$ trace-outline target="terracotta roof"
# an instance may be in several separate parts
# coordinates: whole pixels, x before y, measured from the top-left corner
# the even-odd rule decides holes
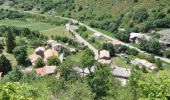
[[[105,50],[101,50],[99,56],[100,58],[104,58],[107,57],[105,58],[110,58],[110,54],[109,51]]]
[[[50,49],[49,49],[45,51],[44,54],[44,58],[46,59],[52,56],[58,56],[58,52],[54,50]]]
[[[32,67],[24,68],[26,69],[22,71],[29,72],[33,72],[31,71],[35,70],[36,74],[42,76],[51,74],[55,73],[56,66],[45,66],[45,67],[33,69]]]
[[[35,70],[37,74],[38,75],[42,76],[46,74],[45,69],[45,67],[41,67],[43,68],[39,68],[35,69]]]
[[[121,45],[121,42],[118,40],[114,39],[112,42],[113,45]]]

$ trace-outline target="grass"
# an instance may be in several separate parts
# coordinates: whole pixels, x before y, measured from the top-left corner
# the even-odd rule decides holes
[[[94,28],[100,32],[105,34],[111,37],[115,38],[115,34],[101,29],[98,28]]]
[[[80,60],[83,54],[83,51],[81,51],[77,53],[66,58],[68,59],[65,60],[72,60],[77,64],[81,63],[80,62]]]
[[[4,49],[3,53],[6,58],[11,62],[12,66],[16,66],[17,64],[15,57],[11,54],[7,53],[5,49]]]
[[[119,57],[115,57],[112,59],[113,63],[114,64],[120,67],[131,68],[133,67],[129,64],[127,64],[126,59],[123,59]]]
[[[46,30],[42,31],[40,31],[41,33],[48,36],[49,37],[53,36],[51,35],[56,36],[54,35],[61,36],[65,36],[71,38],[72,38],[72,35],[63,27],[65,26],[57,26],[57,27]]]
[[[48,24],[48,23],[37,22],[27,21],[12,20],[10,19],[3,19],[5,20],[0,20],[0,24],[2,25],[6,25],[20,27],[29,28],[30,30],[34,30],[39,31],[48,30],[48,29],[56,27],[56,26]]]

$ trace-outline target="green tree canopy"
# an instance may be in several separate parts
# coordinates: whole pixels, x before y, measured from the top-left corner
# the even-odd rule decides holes
[[[3,74],[7,74],[8,72],[12,70],[12,67],[10,62],[4,55],[0,54],[0,72],[3,72]]]
[[[18,46],[14,48],[13,52],[14,56],[16,59],[18,63],[19,64],[24,65],[26,62],[27,55],[27,51],[25,46]]]

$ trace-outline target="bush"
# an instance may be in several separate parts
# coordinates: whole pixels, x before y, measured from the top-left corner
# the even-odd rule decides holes
[[[35,68],[40,68],[45,66],[45,64],[42,58],[38,58],[35,63],[35,67],[34,65]]]
[[[130,48],[125,52],[129,55],[137,56],[139,52],[140,51],[135,50],[137,49]]]
[[[165,52],[165,56],[168,58],[170,58],[170,50],[166,50]]]
[[[49,57],[47,60],[47,64],[50,66],[54,65],[58,66],[60,63],[60,61],[57,56],[51,56],[53,57]]]

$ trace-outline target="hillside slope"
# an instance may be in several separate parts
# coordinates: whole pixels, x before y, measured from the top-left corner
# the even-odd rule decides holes
[[[114,32],[118,30],[117,29],[122,27],[126,29],[131,29],[135,31],[142,31],[147,32],[151,29],[168,28],[170,27],[170,25],[168,25],[170,22],[164,23],[165,21],[169,20],[170,10],[170,1],[168,0],[15,0],[11,1],[7,0],[3,2],[3,3],[12,7],[15,7],[16,9],[31,10],[35,12],[46,13],[50,13],[63,16],[75,18],[85,22],[89,24],[93,27],[102,29],[107,31]],[[162,25],[157,25],[159,21]]]

